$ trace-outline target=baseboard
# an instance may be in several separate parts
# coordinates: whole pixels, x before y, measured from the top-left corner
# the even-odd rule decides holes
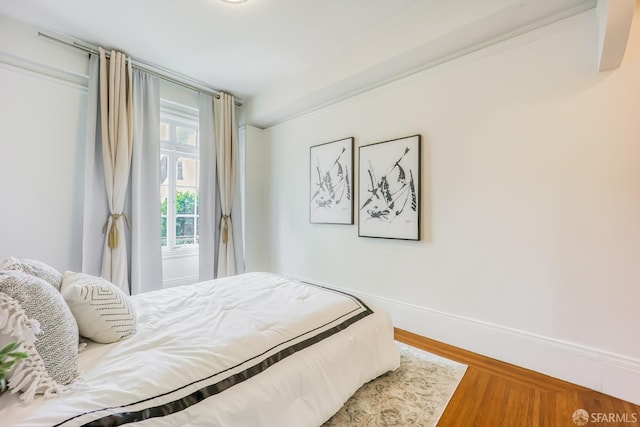
[[[635,404],[640,404],[640,360],[523,331],[447,313],[351,290],[346,290],[374,307],[378,307],[389,312],[396,327],[448,344],[505,362],[541,373],[598,391]]]

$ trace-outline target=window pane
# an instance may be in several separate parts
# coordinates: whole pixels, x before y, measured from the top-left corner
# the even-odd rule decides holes
[[[177,163],[177,178],[175,178],[179,181],[183,181],[184,180],[183,165],[182,161],[180,158]]]
[[[160,123],[160,137],[162,141],[168,141],[170,138],[170,127],[168,123]]]
[[[165,247],[166,245],[167,247],[167,217],[162,215],[161,220],[161,246]]]
[[[176,126],[176,142],[179,144],[183,144],[187,145],[196,146],[197,144],[196,130],[193,128],[178,126]]]
[[[196,214],[196,206],[198,202],[198,195],[193,189],[177,188],[176,193],[176,215],[185,214]]]
[[[161,212],[161,243],[162,247],[167,246],[167,205],[168,201],[167,198],[168,192],[168,188],[165,184],[160,187],[161,200],[161,204],[160,208]]]
[[[167,155],[162,154],[164,155],[161,155],[160,166],[160,184],[167,184],[168,170],[168,159]]]
[[[168,194],[168,188],[165,184],[160,186],[161,206],[161,215],[166,216],[167,214],[167,208],[168,198],[167,200]]]
[[[198,168],[199,164],[198,160],[186,157],[178,157],[176,164],[176,183],[180,186],[197,187],[199,183],[199,177]]]
[[[195,242],[194,238],[195,218],[191,217],[176,217],[176,244],[179,245],[190,244],[194,244]]]

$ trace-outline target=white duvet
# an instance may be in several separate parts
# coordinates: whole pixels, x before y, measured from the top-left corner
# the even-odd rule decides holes
[[[138,315],[138,332],[129,339],[113,344],[92,344],[79,356],[83,376],[70,393],[58,398],[37,400],[27,406],[6,392],[0,399],[0,425],[29,427],[52,426],[74,427],[87,425],[186,426],[292,427],[319,426],[334,414],[363,383],[399,366],[399,354],[393,340],[393,330],[388,314],[371,310],[357,299],[348,295],[281,276],[263,273],[251,273],[239,276],[143,294],[131,297]]]

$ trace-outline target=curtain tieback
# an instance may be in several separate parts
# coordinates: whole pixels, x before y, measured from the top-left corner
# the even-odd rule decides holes
[[[222,220],[221,218],[222,226],[222,240],[223,244],[227,244],[228,240],[228,232],[230,220],[230,215],[223,215]]]
[[[118,233],[116,223],[119,218],[124,217],[125,223],[127,228],[131,229],[131,227],[127,216],[123,213],[121,214],[110,214],[105,223],[103,227],[103,233],[106,233],[109,219],[110,218],[112,219],[112,223],[109,230],[108,239],[108,244],[109,248],[116,248],[118,245]]]

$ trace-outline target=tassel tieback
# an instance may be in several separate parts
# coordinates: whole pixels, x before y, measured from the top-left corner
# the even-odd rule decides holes
[[[230,215],[223,215],[222,220],[221,218],[222,226],[222,242],[223,244],[227,244],[228,240],[228,232],[230,220]]]
[[[107,219],[103,227],[103,233],[106,233],[109,219],[110,218],[112,219],[112,223],[109,230],[108,239],[108,244],[109,248],[116,248],[118,245],[118,233],[116,224],[117,220],[123,217],[125,221],[127,228],[131,229],[129,221],[126,215],[123,213],[121,214],[111,214]]]

